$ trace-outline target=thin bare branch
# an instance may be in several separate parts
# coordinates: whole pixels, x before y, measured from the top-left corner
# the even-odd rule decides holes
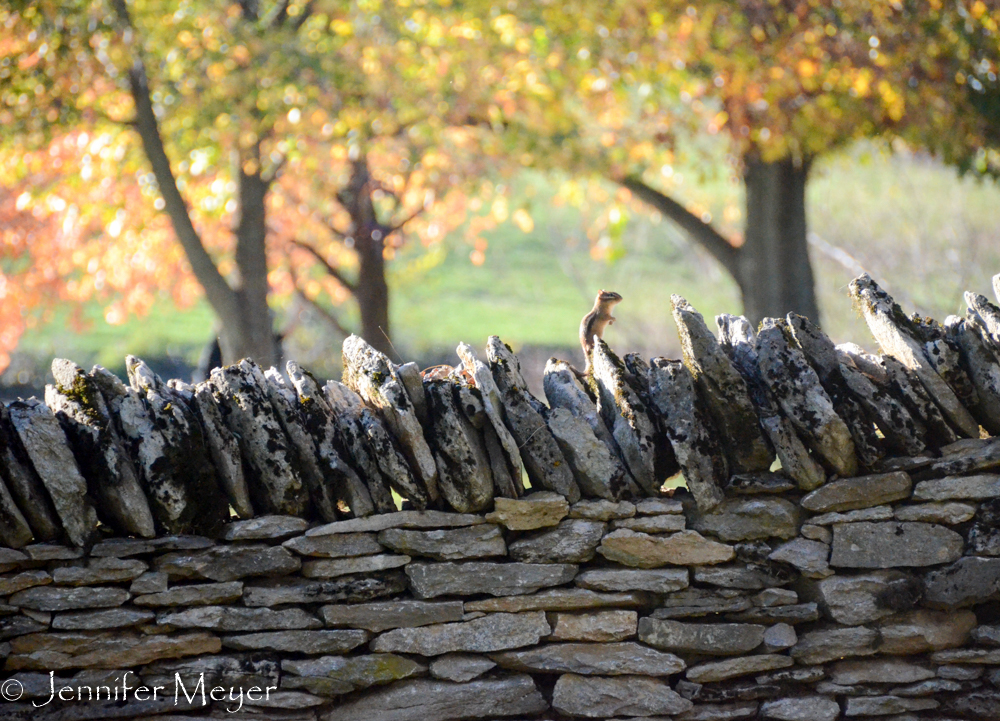
[[[317,250],[308,244],[297,240],[292,240],[292,243],[298,247],[311,253],[318,262],[323,266],[324,270],[353,295],[357,293],[357,286],[341,274],[340,270],[327,261]]]
[[[391,226],[386,234],[387,236],[398,231],[402,230],[405,225],[423,213],[425,209],[422,205],[420,207],[403,220]]]

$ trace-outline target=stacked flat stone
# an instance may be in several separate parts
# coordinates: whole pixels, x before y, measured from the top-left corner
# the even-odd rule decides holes
[[[586,499],[573,503],[551,491],[534,491],[519,499],[498,498],[486,515],[412,509],[320,524],[285,514],[229,522],[218,536],[104,537],[87,550],[51,542],[0,549],[0,652],[5,660],[3,677],[21,683],[25,696],[0,708],[0,719],[263,718],[305,721],[459,721],[467,719],[624,719],[830,721],[843,718],[992,719],[1000,717],[1000,516],[1000,440],[966,439],[941,449],[938,457],[897,459],[898,471],[833,480],[807,493],[782,477],[760,474],[729,485],[721,501],[707,512],[689,496],[622,501]],[[121,703],[102,701],[33,707],[49,697],[53,671],[56,687],[116,688],[127,671],[130,686],[166,686],[168,698]],[[178,674],[189,694],[204,674],[206,687],[271,689],[245,695],[239,717],[229,714],[233,701],[174,700]]]
[[[559,494],[572,503],[583,498],[616,501],[658,497],[663,482],[680,471],[697,507],[706,514],[725,502],[725,488],[818,489],[830,478],[859,476],[900,468],[914,458],[937,458],[942,447],[1000,431],[1000,309],[980,294],[967,293],[968,315],[939,323],[915,315],[909,317],[865,274],[851,283],[851,292],[883,352],[877,356],[851,344],[837,346],[806,317],[765,318],[756,334],[745,317],[718,316],[719,338],[683,297],[671,296],[684,359],[620,357],[602,340],[594,344],[591,375],[582,376],[566,362],[551,358],[543,373],[547,404],[530,393],[515,353],[495,335],[487,341],[485,363],[466,343],[458,346],[459,363],[419,372],[414,364],[397,365],[355,335],[344,341],[344,381],[323,384],[294,362],[264,371],[250,360],[215,370],[209,380],[197,386],[161,379],[138,358],[127,357],[128,385],[98,366],[88,373],[68,360],[55,359],[45,401],[19,401],[0,411],[0,543],[10,548],[54,540],[85,548],[107,530],[121,535],[196,534],[215,536],[230,515],[281,514],[325,522],[390,513],[401,507],[487,513],[498,498],[519,498],[526,485]]]
[[[938,323],[903,312],[868,276],[861,276],[850,288],[883,352],[836,345],[805,318],[766,319],[756,334],[744,318],[721,316],[719,340],[683,298],[672,298],[684,359],[619,357],[603,342],[595,343],[594,375],[581,378],[555,358],[544,371],[547,404],[530,394],[514,352],[493,336],[482,362],[469,346],[458,347],[461,364],[425,370],[395,364],[356,337],[346,340],[344,382],[322,384],[292,362],[284,375],[246,361],[216,371],[207,383],[164,382],[137,358],[127,359],[128,385],[99,367],[89,372],[56,360],[46,401],[18,401],[0,411],[0,648],[4,673],[26,689],[21,701],[0,706],[0,719],[255,718],[302,720],[627,719],[825,721],[842,718],[1000,719],[1000,438],[1000,310],[981,295],[967,294],[968,316]],[[32,706],[49,695],[52,670],[57,686],[116,687],[127,670],[129,685],[197,686],[270,690],[266,699],[245,697],[237,714],[233,702],[178,698]],[[680,468],[691,490],[669,495],[659,485]]]

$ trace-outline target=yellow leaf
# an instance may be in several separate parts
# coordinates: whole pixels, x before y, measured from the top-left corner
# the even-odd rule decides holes
[[[534,222],[530,214],[524,209],[522,208],[515,211],[512,217],[514,223],[523,233],[530,233],[534,228]]]

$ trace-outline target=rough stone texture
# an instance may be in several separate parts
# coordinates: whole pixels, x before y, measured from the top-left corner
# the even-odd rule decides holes
[[[194,633],[171,636],[144,636],[114,631],[95,635],[86,633],[36,634],[16,638],[11,641],[11,652],[5,668],[9,670],[59,670],[77,668],[102,668],[109,669],[139,666],[158,659],[217,653],[221,650],[220,640],[206,633]]]
[[[732,476],[726,486],[726,490],[732,493],[744,495],[777,494],[792,490],[796,485],[791,478],[773,473],[755,473],[751,474],[737,474]]]
[[[617,606],[630,608],[648,605],[650,599],[643,593],[600,593],[583,589],[549,589],[530,595],[513,596],[465,602],[466,612],[507,612],[514,613],[537,610],[556,611],[565,611]]]
[[[547,360],[543,375],[543,387],[546,399],[552,409],[560,408],[568,410],[576,417],[586,422],[591,428],[594,434],[613,454],[617,454],[617,446],[609,429],[602,419],[595,402],[587,392],[577,376],[575,370],[568,362],[552,358]]]
[[[315,629],[323,625],[316,617],[301,609],[295,608],[275,610],[264,608],[243,608],[228,606],[204,606],[176,612],[162,614],[157,620],[157,624],[174,626],[180,628],[201,628],[229,632],[238,632],[272,630]]]
[[[499,497],[514,498],[523,494],[524,490],[521,478],[523,465],[523,461],[517,441],[503,421],[504,408],[501,396],[489,367],[479,359],[472,347],[464,343],[460,343],[455,350],[462,361],[464,370],[471,376],[481,396],[481,400],[488,425],[484,429],[487,437],[495,433],[497,443],[502,450],[504,463],[494,462],[493,469],[495,486]],[[506,473],[501,472],[501,466],[506,466]]]
[[[778,655],[758,655],[729,659],[722,661],[705,663],[688,669],[686,673],[686,678],[695,683],[706,683],[723,681],[732,678],[790,667],[794,663],[788,656]]]
[[[702,704],[675,717],[679,721],[737,721],[756,718],[759,703],[755,701],[724,704]]]
[[[989,600],[1000,599],[1000,558],[964,557],[947,567],[928,573],[925,579],[925,601],[930,607],[948,609],[975,605]]]
[[[814,540],[829,545],[832,541],[832,530],[828,527],[823,526],[810,523],[805,523],[800,528],[800,532],[801,536],[809,540]]]
[[[372,654],[346,658],[335,655],[306,660],[283,660],[281,666],[283,675],[281,688],[302,689],[327,697],[340,695],[378,684],[383,684],[424,674],[428,667],[409,659],[392,654]]]
[[[379,533],[378,542],[383,546],[400,553],[428,557],[440,560],[461,560],[502,556],[507,555],[507,547],[498,526],[490,524],[483,524],[451,530],[417,531],[418,530],[388,529]]]
[[[805,496],[800,502],[803,507],[815,513],[838,512],[867,508],[906,499],[910,494],[912,483],[908,474],[902,471],[890,473],[846,479],[830,482]]]
[[[766,630],[764,636],[764,649],[770,652],[779,651],[793,647],[797,642],[797,634],[793,626],[786,623],[777,623]]]
[[[410,563],[405,571],[410,580],[413,593],[419,598],[430,598],[443,595],[456,594],[468,595],[482,593],[497,596],[519,595],[533,593],[541,588],[565,584],[573,580],[577,572],[577,566],[565,564],[543,564],[471,562],[463,564],[451,563]]]
[[[201,421],[191,407],[195,397],[170,387],[141,360],[133,356],[126,356],[126,367],[131,388],[127,388],[116,376],[96,366],[89,375],[89,380],[100,389],[115,421],[112,425],[120,434],[131,452],[158,527],[175,534],[190,533],[216,536],[229,518],[229,502],[219,485]]]
[[[406,565],[411,561],[411,557],[406,555],[398,555],[382,554],[352,558],[326,559],[309,560],[302,563],[302,575],[308,578],[332,578],[340,576],[355,574],[367,574],[401,567]]]
[[[935,677],[935,670],[920,663],[902,659],[848,660],[835,663],[828,670],[830,680],[834,683],[842,685],[852,685],[868,683],[888,683],[901,684],[918,682]]]
[[[564,519],[555,529],[539,531],[525,536],[510,544],[509,555],[513,560],[529,563],[582,563],[592,559],[607,526],[601,522],[582,519]]]
[[[954,525],[970,520],[975,514],[975,506],[969,504],[954,502],[932,502],[928,503],[900,506],[895,509],[895,519],[901,521],[910,521],[934,523],[949,525]]]
[[[575,579],[576,585],[596,591],[646,591],[662,594],[680,590],[688,586],[688,569],[609,569],[592,569],[579,574]]]
[[[611,431],[625,464],[635,481],[646,495],[655,495],[659,488],[657,462],[658,433],[655,422],[636,390],[628,381],[628,373],[623,363],[603,340],[597,338],[593,348],[591,373],[593,388],[598,399],[598,408],[604,421]],[[660,461],[676,468],[674,459]],[[661,473],[663,478],[673,473]]]
[[[847,657],[870,656],[875,654],[879,636],[878,631],[865,627],[852,627],[829,630],[811,631],[801,636],[798,643],[791,651],[791,655],[799,664],[819,664]]]
[[[434,658],[430,665],[430,674],[437,679],[463,683],[471,680],[496,667],[496,663],[488,658],[469,654],[448,654]]]
[[[271,515],[232,523],[227,525],[223,538],[228,541],[275,540],[282,540],[302,533],[309,527],[309,523],[304,519],[288,516]]]
[[[775,551],[768,556],[770,560],[788,563],[794,566],[807,578],[824,578],[834,574],[828,564],[830,548],[826,543],[797,538],[779,546]]]
[[[44,403],[33,398],[26,401],[14,401],[8,408],[12,425],[34,469],[52,500],[56,512],[70,540],[74,545],[83,546],[90,540],[97,526],[97,514],[87,495],[87,484],[70,449],[65,433],[56,418]]]
[[[923,590],[920,581],[915,577],[900,571],[878,571],[859,575],[840,575],[824,580],[818,584],[819,595],[825,612],[838,623],[854,626],[873,622],[899,611],[911,610],[920,599]]]
[[[611,522],[611,528],[615,530],[623,528],[645,533],[671,533],[687,529],[687,518],[682,515],[665,514],[654,516],[641,516],[636,518],[618,519]]]
[[[399,571],[392,571],[387,573],[364,576],[347,576],[329,580],[285,579],[277,579],[246,584],[244,590],[244,604],[249,607],[266,607],[290,603],[312,603],[335,602],[359,603],[399,593],[407,587],[406,575]]]
[[[729,591],[713,591],[696,588],[691,588],[682,592],[670,594],[663,602],[662,607],[652,612],[651,617],[658,619],[670,619],[700,617],[712,614],[744,611],[752,607],[750,600],[743,596]]]
[[[643,568],[654,568],[666,565],[695,565],[723,563],[732,559],[735,553],[731,546],[706,539],[695,531],[684,531],[667,536],[657,536],[620,529],[605,535],[598,550],[600,554],[609,560],[629,566]]]
[[[442,528],[474,525],[486,522],[482,516],[470,514],[461,514],[436,511],[408,511],[377,515],[372,517],[352,519],[330,523],[309,529],[305,534],[307,538],[348,533],[378,532],[391,528]]]
[[[682,296],[672,295],[671,301],[673,316],[678,328],[684,362],[698,387],[699,394],[723,440],[722,444],[732,472],[739,473],[767,470],[771,464],[773,453],[757,422],[757,416],[745,381],[730,361],[705,323],[703,318]]]
[[[360,628],[375,632],[398,628],[409,628],[435,624],[460,621],[463,616],[462,603],[456,601],[430,602],[402,600],[362,604],[330,605],[321,608],[320,614],[326,626]]]
[[[751,590],[758,590],[767,587],[783,585],[787,581],[772,573],[767,567],[759,565],[748,565],[739,563],[730,566],[694,567],[693,578],[695,582],[728,588]],[[761,558],[753,559],[759,563],[766,560],[766,554]],[[764,554],[770,553],[770,547],[766,546],[762,550]]]
[[[98,630],[112,628],[122,628],[147,623],[156,617],[152,611],[116,608],[107,610],[64,613],[56,615],[52,622],[52,628],[59,630]]]
[[[849,716],[883,716],[893,714],[900,714],[910,711],[918,711],[937,708],[940,704],[932,699],[902,698],[895,696],[875,696],[863,698],[848,698],[845,714]]]
[[[711,655],[727,655],[744,654],[758,647],[763,641],[764,627],[756,624],[696,624],[649,618],[644,618],[639,621],[638,636],[641,641],[657,648],[670,651]]]
[[[10,418],[9,412],[5,405],[0,405],[0,484],[8,493],[9,500],[4,500],[5,507],[11,510],[3,516],[10,519],[20,514],[30,527],[30,532],[38,541],[55,541],[61,534],[59,519],[43,483],[34,469],[30,459],[25,452]],[[22,533],[7,536],[6,546],[24,545],[23,530],[19,529]]]
[[[345,653],[367,642],[371,636],[363,630],[290,630],[223,636],[223,647],[244,651],[253,651],[266,650],[287,653],[317,654],[326,653]]]
[[[858,467],[854,441],[846,424],[836,413],[831,399],[823,388],[817,375],[800,350],[788,342],[785,322],[766,318],[757,337],[756,349],[762,375],[785,415],[793,424],[806,443],[839,475],[846,477],[855,475]]]
[[[527,390],[527,386],[521,374],[519,361],[510,349],[496,336],[491,336],[487,342],[487,356],[491,373],[502,405],[504,419],[520,451],[523,463],[533,487],[559,493],[574,503],[581,498],[579,486],[573,476],[572,470],[540,411],[545,409]]]
[[[880,628],[881,636],[880,653],[906,655],[935,651],[960,646],[968,641],[970,633],[976,624],[976,616],[970,611],[960,611],[948,613],[925,610],[915,610],[883,620]]]
[[[348,533],[314,537],[300,536],[284,542],[282,546],[303,556],[333,558],[350,557],[379,554],[385,550],[383,546],[378,543],[376,535],[371,533]]]
[[[78,609],[117,607],[129,600],[129,593],[123,589],[108,587],[76,587],[70,588],[51,586],[39,586],[21,591],[11,596],[9,601],[12,605],[39,611],[60,611]]]
[[[636,515],[636,506],[632,502],[626,501],[613,502],[602,499],[596,500],[589,500],[585,499],[574,504],[570,509],[569,518],[583,518],[591,520],[608,521],[631,518]]]
[[[51,574],[43,570],[34,570],[5,576],[0,576],[0,596],[7,596],[28,588],[43,585],[47,585],[52,583],[52,578]]]
[[[923,481],[917,484],[913,492],[913,499],[923,501],[966,500],[981,500],[1000,497],[1000,475],[994,474],[981,474],[969,476],[953,476],[932,480]]]
[[[547,415],[547,425],[562,452],[573,470],[575,479],[583,496],[598,497],[613,500],[621,496],[627,486],[627,472],[621,461],[594,433],[590,425],[564,408],[552,408]]]
[[[948,563],[960,557],[964,546],[962,537],[950,529],[933,524],[906,522],[894,523],[851,523],[834,525],[830,565],[836,567],[861,568],[883,568],[913,566],[925,566]]]
[[[696,512],[691,519],[691,526],[699,532],[712,534],[725,541],[735,541],[752,540],[773,537],[788,539],[797,535],[800,522],[798,506],[788,500],[777,498],[735,498],[726,500],[710,512]]]
[[[465,622],[441,624],[412,628],[398,628],[384,633],[371,643],[372,651],[385,652],[412,653],[425,656],[432,656],[454,652],[467,652],[480,653],[510,649],[533,645],[552,631],[542,611],[519,614],[496,613]]]
[[[214,397],[210,383],[204,382],[195,386],[191,406],[201,422],[204,433],[205,443],[216,471],[219,484],[227,496],[238,516],[245,519],[254,516],[244,472],[239,444],[236,438],[225,423]]]
[[[248,358],[237,364],[213,370],[210,379],[214,398],[229,429],[238,440],[246,474],[246,481],[253,506],[258,512],[298,516],[304,514],[308,501],[308,492],[302,479],[295,470],[294,451],[275,413],[266,391],[266,380],[260,368]]]
[[[784,472],[804,490],[811,490],[824,483],[826,475],[822,467],[812,456],[798,435],[792,422],[781,413],[778,404],[763,377],[756,348],[756,335],[750,323],[745,317],[723,314],[715,318],[720,331],[720,343],[747,385],[749,395],[759,415],[761,427],[773,446]]]
[[[402,453],[390,442],[376,451],[365,426],[365,420],[369,418],[375,427],[381,428],[381,424],[371,411],[365,408],[358,393],[335,381],[330,381],[320,390],[314,378],[289,362],[288,371],[294,385],[299,408],[306,430],[311,436],[332,485],[321,493],[332,500],[341,494],[347,494],[343,499],[355,517],[366,516],[371,505],[379,513],[391,512],[395,510],[389,486],[394,484],[413,497],[414,506],[420,508],[426,506],[426,493],[413,477]],[[334,521],[333,517],[325,516],[326,520]],[[355,511],[357,503],[363,504]]]
[[[692,708],[692,703],[675,692],[664,682],[640,676],[629,676],[608,678],[582,676],[574,674],[563,674],[557,681],[554,689],[552,707],[563,714],[593,718],[607,718],[625,716],[653,716],[659,714],[669,715],[683,712]]]
[[[950,387],[934,369],[924,351],[923,345],[916,336],[913,320],[906,318],[890,296],[883,290],[865,273],[850,283],[850,292],[864,316],[869,328],[885,354],[893,357],[909,370],[915,373],[924,387],[955,427],[968,437],[978,437],[978,425]]]
[[[981,334],[981,326],[972,319],[965,319],[949,316],[945,322],[949,337],[959,348],[963,365],[974,388],[978,403],[969,408],[977,422],[993,435],[1000,433],[1000,366],[996,354],[996,349],[986,342]]]
[[[121,437],[115,429],[114,419],[97,385],[80,367],[64,359],[54,359],[51,368],[56,385],[46,386],[46,403],[58,419],[64,430],[86,480],[89,493],[96,499],[104,520],[124,535],[137,535],[148,538],[155,535],[154,521],[150,505],[140,484],[137,471]]]
[[[841,707],[831,698],[820,696],[809,696],[805,697],[784,699],[763,703],[760,708],[760,714],[763,719],[778,721],[834,721],[840,717]]]
[[[212,605],[228,603],[242,598],[243,592],[243,582],[229,582],[227,583],[201,584],[183,585],[161,592],[138,596],[131,601],[136,605],[157,607],[164,606],[185,606]]]
[[[460,512],[473,512],[485,509],[494,497],[493,475],[484,437],[467,414],[467,409],[478,407],[478,414],[483,415],[481,398],[474,395],[464,379],[456,382],[453,375],[447,379],[424,379],[423,384],[428,406],[428,422],[425,426],[425,435],[433,453],[439,473],[438,484],[442,496],[453,509]],[[466,403],[460,403],[457,395],[463,391],[470,395]],[[479,418],[478,426],[483,427],[485,418]]]
[[[893,395],[887,382],[878,383],[861,371],[853,358],[838,347],[836,350],[840,371],[848,390],[854,398],[874,421],[884,436],[886,444],[889,449],[905,455],[915,456],[927,449],[923,439],[925,429],[908,409],[902,398],[898,398]]]
[[[628,675],[667,676],[683,671],[685,663],[675,655],[654,650],[633,642],[612,642],[608,643],[565,643],[547,644],[541,648],[492,654],[491,658],[502,668],[520,671],[540,673],[572,673],[586,675]]]
[[[861,522],[891,520],[894,516],[893,507],[886,505],[852,511],[826,513],[808,518],[809,523],[816,526],[832,526],[836,524],[856,523]]]
[[[371,721],[376,718],[380,721],[447,721],[462,717],[475,718],[520,716],[529,716],[547,710],[548,706],[531,677],[525,674],[472,681],[464,684],[418,679],[405,681],[341,704],[322,716],[322,721]]]
[[[635,611],[612,610],[587,613],[567,613],[563,612],[553,613],[550,619],[552,623],[552,633],[549,637],[549,641],[580,641],[605,642],[621,641],[634,636],[637,632],[638,615]]]
[[[421,482],[430,500],[435,501],[439,498],[438,471],[433,454],[424,436],[415,407],[398,373],[388,359],[357,336],[352,335],[345,340],[343,346],[344,368],[344,384],[360,395],[366,403],[378,411],[387,428],[399,444],[416,476]]]
[[[498,498],[495,502],[495,510],[486,516],[487,521],[501,525],[510,530],[530,530],[557,525],[569,512],[569,504],[564,497],[556,493],[546,492],[535,492],[521,499],[510,499]]]
[[[681,361],[653,358],[649,371],[649,390],[650,402],[658,414],[688,485],[699,507],[706,511],[715,508],[723,499],[722,485],[728,474],[728,466],[707,412],[702,411],[698,403],[694,380],[690,372]]]
[[[233,581],[252,576],[274,576],[283,575],[299,570],[302,564],[298,558],[284,548],[261,545],[246,545],[242,546],[218,546],[194,553],[178,552],[165,554],[157,559],[156,570],[167,573],[173,579],[205,579],[220,582]]]
[[[52,577],[54,584],[77,586],[130,581],[138,577],[148,569],[148,565],[142,561],[130,559],[104,558],[87,560],[86,565],[78,566],[65,566],[53,569]]]

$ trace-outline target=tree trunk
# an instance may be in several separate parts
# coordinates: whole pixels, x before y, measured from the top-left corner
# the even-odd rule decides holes
[[[809,168],[809,161],[797,163],[790,159],[768,162],[747,158],[744,178],[746,193],[746,224],[744,245],[739,249],[736,279],[742,291],[745,315],[755,324],[765,317],[782,317],[789,312],[801,314],[818,323],[819,315],[814,286],[814,280],[808,254],[805,207],[805,191]]]
[[[392,229],[379,222],[372,201],[370,179],[366,158],[362,158],[353,162],[351,178],[347,187],[338,194],[340,203],[348,210],[352,221],[351,231],[359,261],[359,272],[353,291],[359,306],[361,322],[361,336],[373,347],[388,355],[394,355],[390,342],[389,309],[389,291],[385,276],[384,241]]]
[[[224,364],[231,364],[249,356],[265,368],[279,362],[273,327],[273,322],[268,304],[268,273],[266,251],[266,225],[265,206],[269,183],[261,178],[258,163],[256,172],[247,173],[242,166],[238,168],[239,214],[235,231],[237,242],[235,255],[237,274],[234,290],[238,301],[234,313],[219,313],[222,324],[220,342]]]

